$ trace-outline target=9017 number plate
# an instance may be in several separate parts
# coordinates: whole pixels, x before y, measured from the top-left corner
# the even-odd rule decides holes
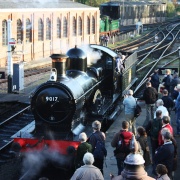
[[[46,97],[46,101],[54,102],[58,101],[58,97]]]

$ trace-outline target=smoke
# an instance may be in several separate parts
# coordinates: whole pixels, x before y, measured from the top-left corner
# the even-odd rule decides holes
[[[48,173],[42,174],[42,172],[44,173],[44,170],[55,168],[59,168],[57,169],[66,171],[69,170],[72,164],[70,163],[74,162],[72,160],[72,156],[68,156],[62,155],[57,152],[50,150],[45,150],[41,151],[36,151],[28,153],[26,153],[24,159],[23,157],[23,161],[22,165],[23,165],[22,171],[22,175],[20,179],[18,180],[29,180],[42,176],[47,176],[52,174],[47,174],[53,172],[48,172]]]
[[[58,172],[66,173],[66,172],[71,171],[74,164],[74,157],[75,149],[71,146],[68,147],[66,151],[68,155],[64,155],[59,153],[58,149],[60,148],[58,143],[55,140],[51,140],[51,144],[49,146],[48,144],[49,142],[46,143],[46,140],[43,141],[43,146],[41,150],[34,150],[34,148],[32,148],[32,153],[30,148],[30,152],[26,152],[23,157],[22,168],[22,174],[20,179],[18,180],[32,180],[36,178],[42,176],[46,175],[44,176],[52,175],[53,171],[57,170],[58,168]],[[49,137],[53,137],[51,138],[54,139],[53,133],[49,132],[48,131]],[[70,174],[71,176],[70,172],[67,174],[69,175]],[[42,144],[40,144],[41,148]]]
[[[78,48],[82,49],[85,53],[86,55],[87,53],[87,64],[90,65],[97,63],[98,60],[101,59],[102,54],[101,51],[96,51],[88,45],[83,45]]]

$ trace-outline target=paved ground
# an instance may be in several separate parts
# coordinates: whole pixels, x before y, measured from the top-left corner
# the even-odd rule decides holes
[[[114,157],[113,152],[114,148],[112,148],[110,143],[111,143],[112,138],[114,134],[114,133],[118,132],[121,127],[121,124],[124,119],[124,113],[121,113],[119,117],[117,119],[112,125],[106,134],[107,138],[106,139],[106,146],[108,153],[106,160],[106,165],[104,165],[104,176],[105,180],[109,180],[110,179],[109,174],[111,173],[115,175],[117,175],[117,167],[116,160]],[[142,106],[142,111],[141,115],[137,118],[136,123],[137,127],[140,126],[142,126],[144,123],[146,114],[145,113],[145,107],[144,102],[140,102],[141,108]],[[178,168],[175,172],[174,180],[179,180],[180,178],[180,164],[179,162],[178,164]],[[176,131],[175,125],[175,116],[174,111],[171,116],[172,124],[175,131]],[[153,178],[152,172],[152,168],[153,167],[149,166],[147,171],[149,176],[152,176]],[[178,147],[180,147],[180,137],[177,137],[176,140],[178,144]],[[178,154],[178,161],[180,162],[180,158]],[[180,152],[179,149],[178,152]],[[150,142],[149,145],[150,147]],[[107,164],[107,168],[106,166]]]

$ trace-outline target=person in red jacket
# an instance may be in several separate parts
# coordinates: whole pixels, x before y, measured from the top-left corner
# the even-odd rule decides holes
[[[117,151],[118,149],[118,148],[124,141],[127,145],[129,143],[130,145],[130,141],[132,137],[133,133],[128,130],[129,128],[129,122],[127,121],[123,121],[122,124],[122,129],[114,135],[114,136],[111,142],[111,146],[116,148]],[[120,175],[124,167],[124,161],[126,157],[130,152],[127,151],[127,152],[122,151],[122,149],[120,150],[116,153],[115,152],[115,156],[117,161],[118,173],[118,175]]]
[[[162,138],[162,132],[161,134],[162,129],[166,128],[166,130],[167,128],[173,137],[173,129],[171,125],[170,124],[170,117],[168,116],[163,116],[162,121],[162,125],[163,123],[161,131],[159,132],[158,139],[158,144],[159,146],[163,145],[164,142]]]

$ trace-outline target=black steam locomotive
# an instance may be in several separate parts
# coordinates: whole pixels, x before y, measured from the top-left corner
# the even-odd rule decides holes
[[[14,139],[16,145],[23,151],[27,151],[27,146],[33,146],[37,143],[36,147],[38,150],[42,148],[42,146],[38,139],[43,139],[48,140],[48,147],[54,146],[52,145],[51,140],[55,140],[58,145],[63,152],[70,144],[77,147],[78,143],[75,143],[79,134],[84,130],[89,135],[92,130],[91,127],[92,122],[97,119],[102,122],[102,128],[106,128],[107,124],[112,121],[117,114],[119,108],[118,104],[122,94],[123,75],[118,73],[116,70],[116,61],[117,53],[106,47],[97,45],[90,45],[88,51],[89,53],[87,57],[83,50],[76,47],[68,51],[66,55],[60,54],[51,54],[52,62],[52,68],[50,78],[48,81],[40,85],[31,95],[31,109],[35,120],[33,125],[35,129],[29,134],[24,136],[21,131],[21,136]]]
[[[116,104],[121,95],[120,90],[120,75],[115,71],[116,63],[115,59],[117,54],[106,47],[95,45],[90,45],[93,50],[91,56],[97,56],[97,62],[88,66],[87,65],[89,60],[84,52],[80,49],[76,47],[68,51],[66,55],[56,54],[51,55],[52,61],[52,71],[50,80],[38,87],[32,95],[31,100],[31,107],[35,120],[35,130],[38,136],[43,134],[48,138],[49,131],[54,133],[53,139],[75,139],[72,137],[81,133],[89,123],[91,124],[94,118],[100,119],[102,121],[108,120],[113,112]]]
[[[107,123],[112,121],[118,112],[118,104],[123,92],[126,88],[130,88],[131,82],[133,83],[135,68],[134,64],[136,57],[133,55],[129,60],[127,59],[125,71],[121,74],[116,71],[116,61],[117,53],[104,46],[94,45],[90,45],[85,49],[89,52],[87,56],[84,51],[76,47],[68,51],[66,55],[60,54],[52,54],[52,68],[50,78],[48,81],[40,85],[31,95],[31,109],[35,120],[32,124],[33,128],[33,132],[25,132],[21,131],[21,136],[15,137],[12,146],[12,150],[20,152],[27,155],[23,161],[27,168],[28,173],[25,173],[22,177],[34,178],[34,166],[32,162],[32,156],[35,161],[34,163],[40,170],[41,165],[37,164],[42,162],[42,154],[43,156],[43,162],[46,162],[47,167],[49,170],[49,161],[53,162],[53,166],[57,167],[57,171],[59,174],[59,169],[68,170],[72,164],[74,155],[72,155],[73,149],[77,149],[80,142],[76,140],[78,136],[83,130],[88,136],[92,132],[91,125],[96,118],[102,122],[102,128],[106,127]],[[31,164],[27,167],[27,162],[31,162]],[[66,173],[67,176],[71,175],[70,173]]]

